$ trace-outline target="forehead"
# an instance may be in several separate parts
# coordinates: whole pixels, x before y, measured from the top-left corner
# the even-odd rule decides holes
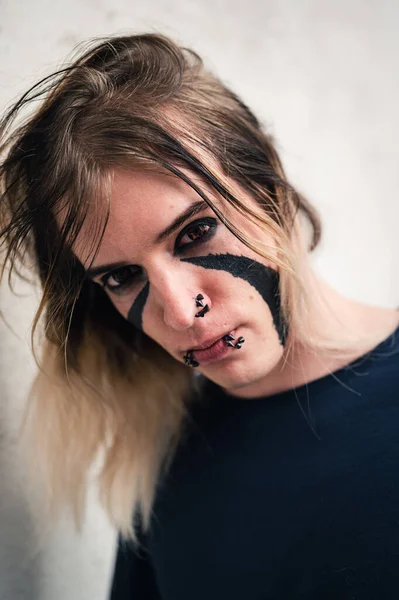
[[[121,224],[127,217],[135,222],[138,227],[155,230],[163,220],[165,224],[179,211],[186,208],[194,201],[200,199],[195,191],[178,177],[168,173],[163,173],[150,170],[134,170],[130,171],[116,170],[114,174],[110,200],[110,216],[109,223],[110,231]]]
[[[128,170],[116,169],[113,174],[110,192],[109,217],[96,258],[95,263],[130,260],[132,255],[136,256],[146,251],[159,233],[164,229],[180,214],[192,204],[200,199],[197,193],[187,184],[175,175],[147,169],[139,170],[134,169]],[[93,231],[93,224],[97,218],[96,211],[101,209],[94,206],[89,211],[86,222],[82,229],[74,249],[76,254],[81,261],[85,263],[84,251],[90,244],[90,237]],[[190,179],[200,186],[200,181],[190,174]],[[209,196],[209,190],[205,191]]]

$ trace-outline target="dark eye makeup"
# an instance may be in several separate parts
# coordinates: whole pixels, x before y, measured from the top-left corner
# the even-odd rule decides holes
[[[101,277],[100,281],[104,288],[106,288],[110,291],[117,293],[122,290],[133,284],[133,283],[138,277],[142,270],[140,267],[134,265],[130,266],[128,265],[119,268],[106,274]]]
[[[181,255],[190,249],[207,242],[215,235],[218,226],[218,222],[216,218],[208,217],[203,217],[195,220],[185,226],[179,233],[176,238],[173,251],[176,256]],[[116,294],[130,290],[137,281],[139,281],[143,273],[142,268],[136,265],[126,265],[103,275],[100,280],[103,287]]]
[[[175,242],[174,251],[175,255],[181,254],[191,246],[207,242],[213,237],[216,232],[217,226],[217,219],[210,217],[203,217],[193,221],[184,227],[177,237]]]

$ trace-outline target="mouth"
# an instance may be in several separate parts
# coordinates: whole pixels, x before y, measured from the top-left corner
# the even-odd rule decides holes
[[[187,366],[196,367],[200,365],[206,365],[216,361],[220,360],[226,356],[234,349],[240,349],[245,340],[241,335],[236,339],[235,330],[234,330],[218,337],[208,340],[197,346],[188,350],[183,358]]]

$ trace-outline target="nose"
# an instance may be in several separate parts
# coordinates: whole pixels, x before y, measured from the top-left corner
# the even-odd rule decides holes
[[[200,291],[195,291],[195,284],[188,278],[186,273],[178,273],[165,270],[155,275],[150,285],[156,301],[163,315],[163,319],[166,325],[177,331],[186,330],[193,326],[196,314],[198,310],[195,301],[195,297]]]

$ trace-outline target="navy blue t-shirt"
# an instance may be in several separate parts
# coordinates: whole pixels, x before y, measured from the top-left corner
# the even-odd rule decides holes
[[[201,402],[195,404],[171,469],[158,489],[150,532],[143,539],[141,547],[119,544],[110,600],[383,600],[399,599],[399,329],[370,353],[346,367],[306,385],[268,397],[249,400],[229,397],[214,383],[206,382]]]

